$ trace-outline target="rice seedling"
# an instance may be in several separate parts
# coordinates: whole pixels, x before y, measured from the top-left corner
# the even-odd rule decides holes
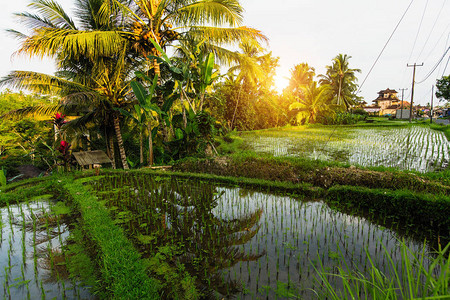
[[[345,261],[352,269],[360,269],[362,274],[370,274],[374,260],[380,264],[382,273],[389,269],[389,260],[393,261],[400,278],[408,276],[402,270],[402,255],[396,239],[399,235],[398,224],[385,224],[376,226],[366,219],[332,209],[323,202],[315,200],[302,200],[243,189],[218,186],[208,182],[178,179],[174,177],[155,180],[149,174],[122,174],[106,175],[95,187],[98,197],[106,203],[118,224],[122,226],[144,258],[162,257],[172,265],[182,266],[196,281],[197,288],[206,295],[211,293],[227,297],[235,293],[238,298],[263,297],[275,298],[280,287],[280,282],[285,283],[303,297],[314,297],[312,290],[323,288],[314,279],[317,267],[322,265],[325,270],[333,270]],[[405,242],[414,254],[421,250],[421,243],[409,238]],[[342,286],[336,278],[329,278],[330,285],[338,290]],[[422,263],[426,267],[431,264],[431,256],[425,255]],[[107,194],[108,189],[118,191],[111,196]]]
[[[443,132],[433,130],[419,126],[408,126],[410,127],[390,128],[382,127],[372,128],[350,127],[340,132],[331,132],[328,127],[310,128],[300,131],[279,130],[248,133],[243,135],[249,148],[261,153],[267,153],[278,156],[309,157],[316,160],[331,160],[363,166],[377,166],[394,167],[406,170],[414,170],[422,172],[428,172],[445,168],[449,163],[449,149],[450,145]]]
[[[9,226],[2,228],[3,236],[8,235],[8,243],[4,244],[0,244],[0,266],[4,271],[4,286],[2,294],[3,298],[18,299],[27,299],[39,297],[43,299],[56,297],[60,297],[61,293],[61,283],[47,280],[48,275],[53,271],[42,268],[43,257],[39,250],[39,236],[43,233],[50,233],[48,237],[42,238],[43,243],[52,243],[59,246],[62,241],[64,243],[67,233],[61,238],[56,235],[57,229],[51,221],[45,219],[53,219],[52,215],[48,213],[50,205],[49,202],[28,202],[8,206],[0,209],[0,213],[3,223],[3,215],[8,219]],[[83,295],[88,295],[87,290],[83,290]],[[75,286],[70,282],[70,288]],[[30,264],[33,264],[33,268],[29,268]],[[73,298],[72,293],[69,298]],[[64,283],[65,287],[69,285]]]

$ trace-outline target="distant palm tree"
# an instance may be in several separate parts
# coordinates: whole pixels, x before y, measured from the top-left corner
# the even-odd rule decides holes
[[[331,98],[332,103],[336,104],[339,106],[344,106],[347,111],[352,106],[356,104],[358,98],[355,94],[357,87],[356,80],[357,82],[356,74],[362,71],[359,69],[349,69],[349,60],[351,56],[340,54],[333,59],[333,63],[331,66],[327,66],[327,70],[326,75],[319,75],[321,85],[326,84],[330,86],[332,91]]]
[[[294,66],[294,68],[290,70],[291,76],[287,90],[293,93],[295,97],[302,98],[302,87],[310,85],[314,79],[315,73],[315,68],[311,67],[306,63],[301,63]]]
[[[297,123],[303,124],[304,123],[314,123],[317,119],[317,117],[321,114],[319,113],[330,112],[330,108],[327,102],[330,96],[331,90],[329,85],[323,85],[317,86],[317,82],[313,81],[307,86],[302,87],[303,98],[298,98],[298,101],[294,102],[289,106],[289,110],[293,110],[297,112],[296,119],[297,117]]]
[[[240,44],[239,62],[228,70],[228,74],[230,74],[230,79],[235,85],[239,85],[239,89],[231,122],[230,128],[234,128],[234,124],[237,112],[241,98],[242,90],[246,87],[248,89],[257,85],[260,79],[264,78],[264,71],[260,65],[261,59],[264,59],[263,48],[258,45],[245,43]]]

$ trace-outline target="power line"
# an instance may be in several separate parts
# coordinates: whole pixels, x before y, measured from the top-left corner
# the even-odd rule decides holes
[[[441,77],[443,77],[445,73],[447,67],[450,60],[450,55],[447,61],[446,65],[442,74]]]
[[[446,2],[446,0],[444,0],[441,8],[434,22],[430,32],[416,60],[417,61],[418,61],[426,46],[431,35],[432,34],[436,24],[442,12]]]
[[[410,4],[408,6],[397,24],[394,29],[384,46],[367,74],[362,83],[359,87],[356,93],[357,95],[361,89],[376,64],[387,46],[397,29],[408,11],[414,1],[415,0],[411,0]]]
[[[428,54],[424,61],[427,61],[430,56],[434,51],[434,50],[438,48],[439,47],[437,47],[443,36],[447,33],[447,29],[450,27],[450,23],[448,23],[446,27],[432,48],[432,49]],[[443,48],[446,48],[448,43],[448,39],[450,35],[450,31],[447,35],[447,39],[445,43],[445,47]]]
[[[447,47],[450,35],[450,32],[447,37],[447,39],[445,47]],[[441,65],[438,70],[438,73],[440,73],[441,67]],[[445,72],[446,67],[444,70],[444,74]],[[447,68],[447,65],[446,66]]]
[[[440,64],[446,55],[447,53],[450,49],[450,47],[447,48],[447,49],[439,60],[436,64],[432,69],[426,76],[423,80],[416,82],[418,84],[422,83],[428,79]]]
[[[413,46],[410,53],[409,57],[407,61],[410,61],[415,48],[416,43],[420,32],[423,20],[427,9],[428,3],[429,0],[427,0],[423,12],[420,23],[419,24],[418,30],[416,34]]]

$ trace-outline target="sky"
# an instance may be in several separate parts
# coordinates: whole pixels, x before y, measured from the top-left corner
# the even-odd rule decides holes
[[[424,65],[416,68],[416,82],[414,94],[414,103],[425,105],[431,101],[432,87],[437,78],[450,74],[450,50],[443,56],[450,44],[450,0],[277,0],[240,0],[241,5],[245,8],[244,25],[260,30],[269,38],[269,44],[265,46],[275,56],[280,58],[275,81],[277,90],[281,91],[287,85],[291,69],[297,64],[304,62],[315,68],[317,75],[326,73],[326,65],[331,65],[333,58],[340,53],[350,55],[350,68],[362,69],[358,76],[358,83],[363,84],[359,93],[369,105],[377,96],[379,91],[388,88],[397,90],[401,99],[401,89],[405,87],[404,99],[410,102],[413,68],[406,65],[415,63]],[[26,7],[30,0],[1,0],[0,21],[0,78],[6,75],[13,70],[31,70],[50,74],[54,72],[54,63],[49,59],[43,60],[20,56],[11,56],[18,48],[18,42],[4,31],[9,28],[21,28],[13,16],[14,12],[31,11]],[[369,75],[369,71],[411,2],[413,2]],[[59,0],[58,2],[73,16],[74,0]]]

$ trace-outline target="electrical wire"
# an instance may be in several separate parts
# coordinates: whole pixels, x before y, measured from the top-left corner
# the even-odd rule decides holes
[[[424,17],[427,9],[428,3],[429,0],[427,0],[426,3],[425,8],[424,8],[420,23],[419,24],[418,30],[415,37],[412,49],[411,50],[409,57],[407,61],[409,62],[411,58],[414,51],[417,40],[421,29]]]
[[[450,49],[450,47],[447,48],[447,49],[439,60],[432,69],[426,76],[423,80],[419,81],[415,81],[415,83],[419,84],[422,83],[428,79],[434,72],[440,64]]]
[[[429,40],[437,22],[441,14],[446,3],[446,0],[444,0],[440,10],[434,22],[430,32],[416,60],[417,61],[418,61],[426,46]]]
[[[450,55],[447,61],[446,65],[443,72],[441,76],[442,78],[444,75],[450,60]]]
[[[432,48],[432,49],[427,56],[423,61],[428,61],[428,59],[434,51],[436,49],[438,49],[438,45],[444,35],[447,33],[447,38],[446,40],[444,50],[447,46],[449,37],[450,37],[450,31],[447,30],[450,28],[450,23],[448,23],[445,29],[442,33],[438,40],[437,41]]]
[[[388,44],[392,38],[397,29],[401,23],[406,14],[410,8],[414,0],[411,0],[410,4],[408,6],[397,24],[394,29],[384,46],[367,74],[362,83],[359,87],[356,93],[357,95],[366,81],[368,77],[371,73],[376,64],[384,51]]]
[[[448,45],[448,43],[450,36],[450,32],[447,37],[447,41],[446,42],[444,50]],[[441,67],[441,65],[438,70],[438,73],[440,73]],[[444,70],[444,74],[445,72],[446,67]],[[447,65],[446,66],[447,68]]]

